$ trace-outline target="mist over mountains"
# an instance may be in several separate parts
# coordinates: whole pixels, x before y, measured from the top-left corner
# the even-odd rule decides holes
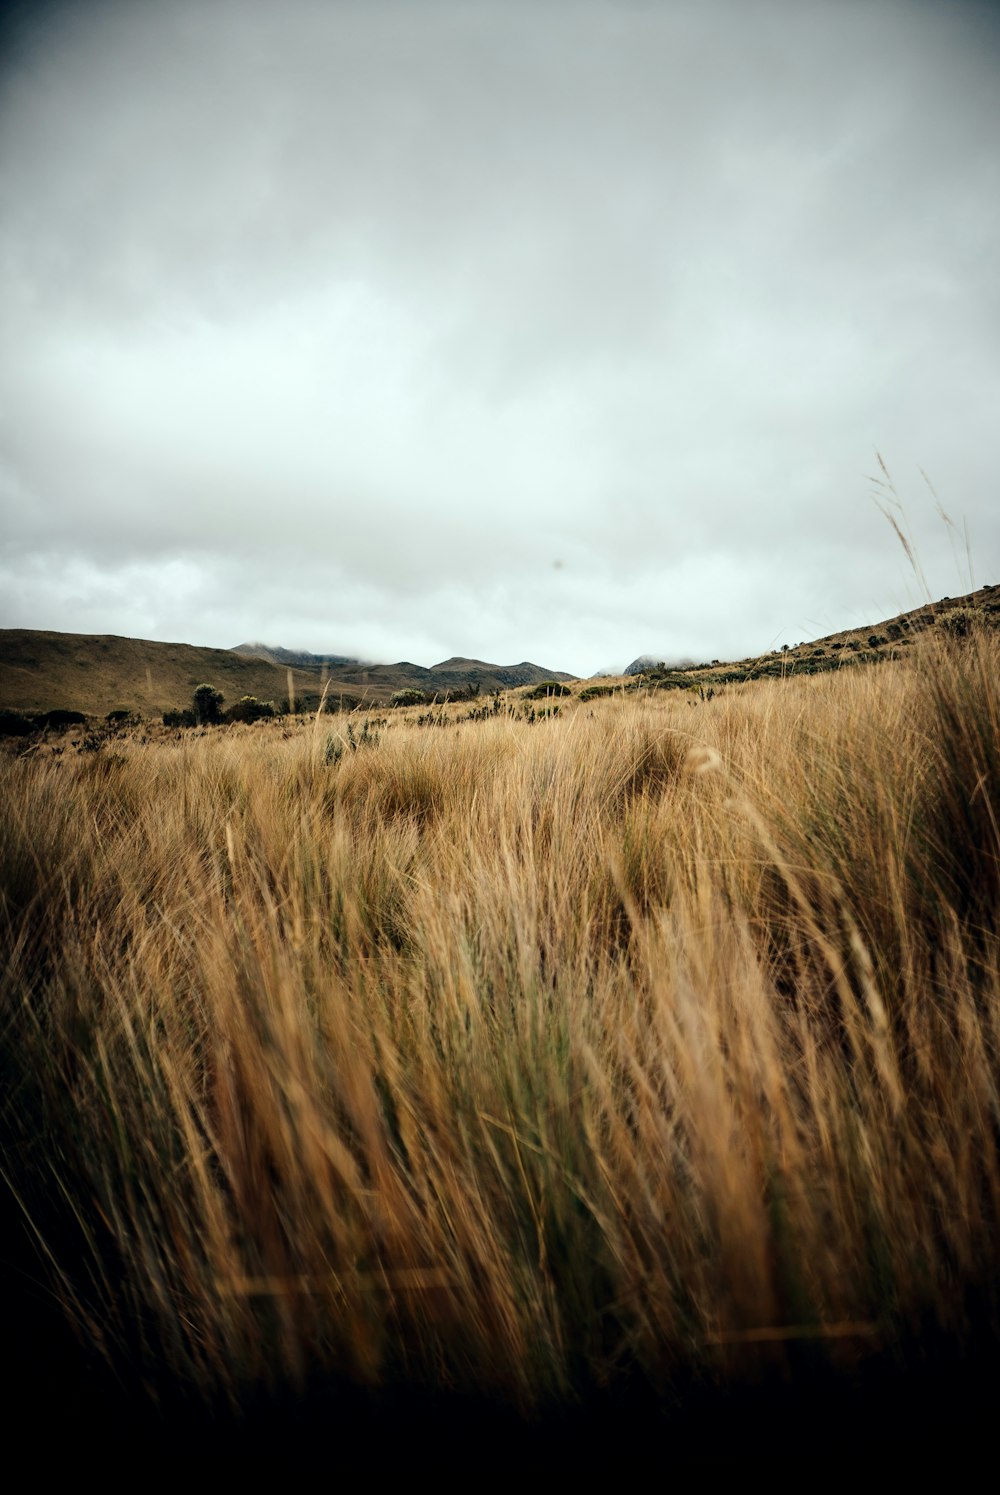
[[[291,650],[278,646],[273,646],[260,642],[247,642],[233,647],[232,652],[248,658],[263,659],[275,664],[296,667],[351,666],[360,666],[365,662],[355,657],[330,654],[317,654],[301,650]]]

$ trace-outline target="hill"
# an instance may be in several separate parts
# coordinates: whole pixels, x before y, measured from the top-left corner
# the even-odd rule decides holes
[[[877,663],[905,656],[924,633],[947,624],[948,615],[961,610],[972,610],[988,623],[1000,624],[1000,585],[986,585],[975,591],[958,597],[946,597],[872,624],[867,624],[735,661],[673,666],[656,662],[656,656],[640,655],[623,673],[630,689],[642,684],[682,685],[696,688],[761,678],[814,674],[851,665]],[[593,685],[586,688],[593,694],[600,694],[613,686]]]
[[[195,687],[206,681],[216,686],[230,703],[249,693],[263,700],[285,699],[288,691],[288,670],[265,660],[248,659],[230,650],[108,636],[11,629],[0,631],[0,707],[33,711],[73,709],[98,716],[121,707],[149,714],[188,705]],[[296,688],[314,689],[319,671],[292,671]]]
[[[328,698],[346,704],[385,703],[396,690],[415,686],[434,696],[476,685],[483,692],[573,677],[526,662],[508,667],[455,657],[430,668],[406,662],[371,666],[337,656],[313,656],[251,644],[228,650],[105,635],[91,635],[17,629],[0,630],[0,708],[33,712],[66,709],[99,716],[120,708],[150,715],[189,705],[195,686],[206,681],[222,691],[228,705],[247,694],[277,702],[289,699],[289,681],[296,703],[314,709],[326,689]],[[247,651],[265,649],[264,656]]]

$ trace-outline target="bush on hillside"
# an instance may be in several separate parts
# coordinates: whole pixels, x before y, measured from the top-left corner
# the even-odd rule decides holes
[[[524,693],[524,699],[531,700],[544,699],[555,696],[567,696],[572,694],[570,688],[561,682],[553,681],[542,681]]]
[[[196,689],[193,696],[192,709],[196,721],[199,725],[219,723],[222,719],[222,708],[224,697],[222,693],[209,684],[201,684]]]
[[[227,721],[232,722],[252,723],[262,719],[272,718],[276,713],[273,704],[269,702],[262,702],[252,695],[245,695],[237,702],[226,710],[224,714]]]
[[[965,638],[985,625],[987,619],[982,609],[978,607],[957,606],[938,619],[938,627],[947,635],[953,638]]]
[[[36,718],[39,724],[49,729],[59,730],[70,726],[83,725],[86,721],[85,715],[79,711],[59,709],[53,709]]]
[[[394,692],[388,704],[393,707],[402,707],[425,704],[427,700],[426,692],[417,688],[411,687]]]
[[[38,725],[35,720],[17,711],[3,710],[0,714],[0,737],[19,737],[31,735],[38,730]]]

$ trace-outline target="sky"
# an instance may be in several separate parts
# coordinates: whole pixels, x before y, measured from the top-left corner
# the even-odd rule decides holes
[[[671,660],[733,658],[886,617],[927,597],[882,509],[894,505],[934,597],[1000,578],[1000,6],[956,0],[661,0],[366,0],[86,0],[63,4],[8,5],[0,59],[0,625],[232,646],[248,640],[377,660],[432,664],[453,654],[595,674],[646,653]]]

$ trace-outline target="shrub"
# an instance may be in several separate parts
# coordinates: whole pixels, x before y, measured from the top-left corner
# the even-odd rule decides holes
[[[219,723],[222,719],[222,708],[224,697],[222,693],[209,684],[201,684],[195,689],[192,705],[193,713],[196,721],[199,725]]]
[[[393,707],[403,707],[426,704],[427,699],[426,692],[417,688],[411,687],[398,690],[391,696],[389,705]]]
[[[872,633],[868,638],[868,643],[869,647],[874,648],[878,647],[887,641],[885,636]]]
[[[13,737],[29,736],[38,730],[38,725],[35,720],[16,711],[4,710],[0,712],[0,736]]]
[[[120,708],[107,713],[105,720],[111,726],[129,726],[137,724],[139,719],[137,714],[128,709]]]
[[[102,750],[112,733],[105,724],[99,724],[92,730],[85,733],[78,747],[78,754],[91,753],[96,753]]]
[[[53,709],[37,718],[38,722],[46,728],[58,730],[70,726],[85,724],[86,718],[83,713],[71,710]]]
[[[274,706],[268,702],[262,702],[252,695],[245,695],[225,712],[226,721],[235,722],[251,723],[263,719],[271,718],[275,715]]]
[[[197,722],[194,712],[190,710],[168,710],[163,713],[163,724],[168,727],[178,728],[195,726]]]
[[[568,686],[560,682],[554,681],[542,681],[524,693],[524,698],[528,700],[537,700],[555,696],[568,696],[572,693]]]
[[[985,624],[985,615],[982,609],[978,607],[957,606],[938,619],[938,626],[948,635],[953,638],[965,638]]]
[[[326,766],[332,766],[338,763],[346,750],[352,753],[365,749],[377,748],[381,739],[378,729],[386,724],[386,718],[370,718],[365,716],[360,733],[356,733],[352,722],[348,721],[346,736],[327,736],[323,757]]]

